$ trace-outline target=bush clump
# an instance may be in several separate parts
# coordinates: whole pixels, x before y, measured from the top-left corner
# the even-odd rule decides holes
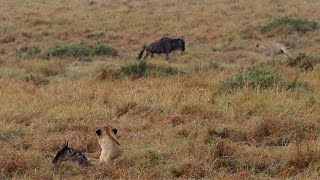
[[[273,71],[266,71],[254,69],[250,69],[248,73],[244,74],[239,73],[232,79],[228,79],[222,82],[227,87],[232,90],[239,89],[241,89],[246,86],[252,88],[259,88],[264,89],[272,87],[279,84],[282,80],[282,78],[277,72]]]
[[[109,79],[120,79],[126,77],[128,77],[132,79],[136,79],[149,76],[154,77],[165,77],[167,76],[180,74],[183,72],[181,72],[176,68],[168,66],[160,65],[156,65],[148,64],[144,61],[141,61],[136,63],[124,65],[119,68],[120,69],[116,69],[113,67],[108,66],[106,67],[100,68],[97,73],[96,78],[100,80]]]
[[[80,57],[97,56],[104,56],[104,55],[113,57],[118,55],[118,51],[117,50],[113,48],[103,44],[99,44],[89,45],[85,43],[81,42],[83,43],[77,44],[64,45],[62,44],[56,44],[51,48],[49,50],[48,55],[51,56],[61,56],[59,57],[66,56]]]
[[[141,62],[137,63],[121,66],[121,67],[118,73],[121,77],[126,76],[128,76],[134,79],[140,78],[145,75],[145,73],[147,69],[147,65],[145,61],[139,61]]]
[[[225,80],[221,82],[220,86],[220,90],[222,91],[226,90],[230,91],[231,90],[238,90],[242,89],[246,87],[253,89],[257,88],[260,89],[265,89],[277,87],[281,89],[288,90],[296,89],[301,87],[307,90],[311,89],[310,88],[308,84],[304,82],[299,82],[296,78],[293,82],[284,80],[281,75],[274,71],[267,71],[255,69],[251,69],[246,73],[244,74],[240,73],[236,74],[234,78]]]
[[[297,32],[302,34],[319,29],[319,25],[317,22],[308,20],[303,18],[299,18],[286,16],[284,17],[283,17],[276,19],[262,27],[261,32],[263,33],[267,33],[273,31],[283,30],[286,32]]]

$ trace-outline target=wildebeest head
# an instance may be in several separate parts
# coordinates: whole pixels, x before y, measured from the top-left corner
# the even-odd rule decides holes
[[[178,49],[184,52],[185,50],[185,42],[183,36],[182,36],[178,38]]]
[[[64,161],[68,159],[72,156],[73,152],[73,150],[72,149],[68,147],[68,141],[65,141],[65,142],[61,148],[57,153],[53,160],[52,161],[53,164],[58,164],[56,163]]]
[[[56,164],[64,161],[71,160],[78,163],[80,166],[84,166],[91,165],[91,164],[86,157],[86,156],[79,151],[73,149],[68,146],[68,141],[65,141],[65,142],[52,161],[53,164]]]

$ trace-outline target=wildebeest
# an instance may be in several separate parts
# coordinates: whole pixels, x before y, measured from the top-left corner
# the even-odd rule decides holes
[[[68,146],[68,141],[66,141],[61,148],[57,153],[53,160],[52,161],[53,164],[57,164],[57,163],[69,160],[73,161],[77,163],[81,166],[90,166],[91,164],[86,157],[86,156],[79,151],[73,149]]]
[[[144,45],[142,50],[139,54],[138,59],[141,59],[144,52],[145,50],[146,52],[146,54],[144,58],[147,58],[151,53],[151,57],[153,57],[154,54],[160,54],[165,53],[166,55],[166,60],[170,59],[169,58],[169,53],[176,50],[185,51],[185,42],[183,38],[184,37],[181,37],[174,39],[166,37],[165,37],[153,42],[147,43],[149,44]]]

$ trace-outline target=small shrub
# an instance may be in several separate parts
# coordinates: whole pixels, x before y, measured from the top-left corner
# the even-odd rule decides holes
[[[273,31],[281,30],[285,30],[285,32],[297,32],[302,34],[319,29],[319,24],[316,22],[307,20],[307,19],[302,18],[298,18],[286,16],[287,17],[282,17],[274,20],[266,25],[262,27],[261,32],[263,33],[267,33]]]
[[[233,90],[239,90],[245,87],[251,88],[254,89],[254,88],[265,89],[271,88],[278,87],[281,89],[288,90],[299,88],[303,88],[307,90],[311,90],[307,83],[297,81],[297,79],[296,79],[292,82],[284,80],[281,75],[274,71],[267,71],[255,69],[250,69],[248,73],[244,74],[238,73],[233,79],[229,79],[222,81],[220,85],[219,90],[223,91],[228,90],[228,91]]]
[[[118,54],[117,50],[113,48],[107,46],[103,44],[95,44],[97,45],[88,46],[91,47],[93,50],[93,55],[100,56],[106,55],[111,56],[117,56]]]
[[[169,66],[157,65],[152,65],[148,64],[144,61],[140,61],[140,62],[132,64],[130,64],[122,66],[121,67],[117,72],[113,74],[114,78],[122,78],[126,76],[127,76],[133,79],[137,79],[145,76],[162,77],[164,77],[172,75],[176,75],[182,73],[177,69]]]
[[[133,64],[126,65],[121,67],[119,71],[119,76],[128,76],[134,79],[141,78],[145,73],[147,69],[147,65],[145,61],[140,61],[140,62]]]
[[[225,86],[226,86],[233,90],[234,89],[241,89],[246,86],[250,87],[251,88],[258,88],[265,89],[276,86],[280,83],[282,79],[280,75],[277,73],[273,71],[271,71],[273,72],[254,69],[250,69],[248,73],[246,74],[242,74],[238,73],[233,79],[229,79],[223,82]]]
[[[83,43],[79,43],[81,44],[73,44],[69,45],[55,44],[53,47],[49,49],[48,55],[51,56],[61,56],[59,57],[66,56],[80,57],[97,56],[102,56],[104,55],[111,56],[113,57],[118,55],[118,54],[117,50],[113,48],[103,44],[98,44],[90,45]]]

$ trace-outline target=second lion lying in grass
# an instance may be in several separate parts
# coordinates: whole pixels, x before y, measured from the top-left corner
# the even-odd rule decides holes
[[[270,58],[271,63],[274,64],[274,62],[275,56],[280,55],[285,55],[283,56],[288,57],[290,56],[288,51],[285,45],[278,43],[258,43],[260,44],[256,44],[256,51],[259,53],[265,54],[268,58]]]

